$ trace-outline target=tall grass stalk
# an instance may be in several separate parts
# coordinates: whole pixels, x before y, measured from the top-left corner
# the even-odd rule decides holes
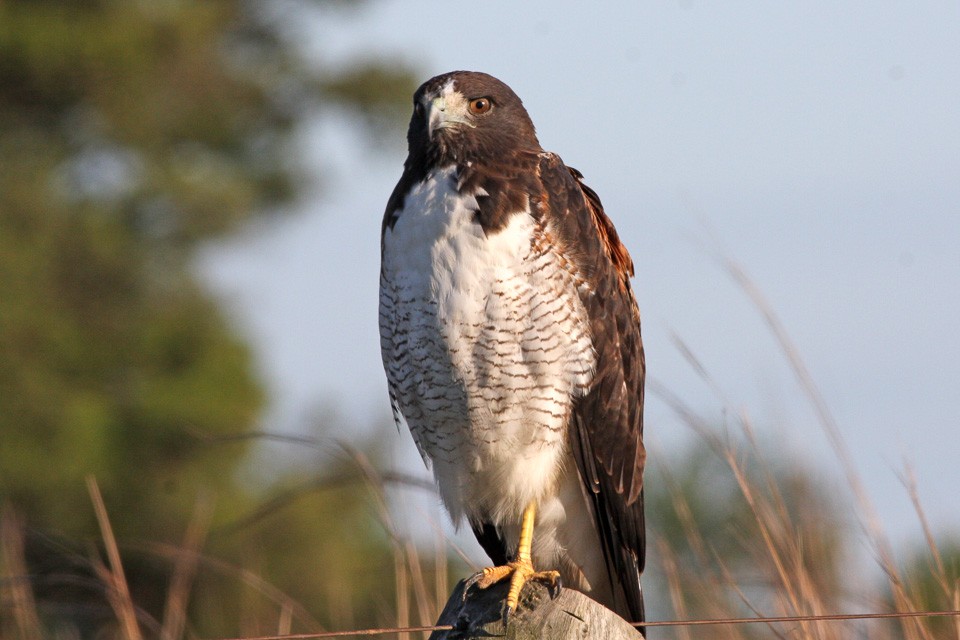
[[[862,575],[833,575],[838,562],[828,540],[839,524],[825,521],[818,505],[798,503],[786,477],[759,442],[749,413],[732,408],[706,367],[677,335],[672,338],[680,353],[725,405],[720,418],[699,415],[692,405],[652,379],[648,386],[724,465],[723,472],[745,507],[745,521],[723,541],[715,530],[706,536],[682,479],[666,464],[657,476],[647,480],[666,486],[679,529],[675,537],[651,535],[650,571],[645,577],[645,591],[662,593],[676,619],[823,615],[848,612],[849,605],[876,612],[918,611],[923,601],[916,586],[905,578],[836,421],[794,343],[758,288],[737,264],[722,257],[722,265],[750,299],[772,333],[834,451],[856,508],[859,532],[872,551],[885,579],[884,589],[870,584]],[[192,638],[188,613],[204,576],[228,577],[243,593],[244,601],[236,627],[244,633],[306,633],[324,630],[316,613],[321,603],[303,603],[264,580],[258,569],[232,564],[202,551],[211,528],[212,499],[200,496],[180,545],[132,541],[123,545],[124,552],[138,552],[163,560],[172,566],[161,623],[149,620],[132,599],[104,501],[94,479],[89,478],[88,487],[107,559],[105,564],[96,553],[89,560],[113,610],[115,637],[138,640],[151,632],[163,640]],[[429,625],[437,619],[457,576],[448,574],[448,563],[458,557],[465,568],[473,563],[430,517],[418,518],[436,533],[430,549],[422,549],[398,522],[394,487],[432,488],[430,481],[378,470],[361,450],[339,444],[357,472],[306,482],[264,503],[258,511],[226,531],[236,531],[276,513],[305,492],[362,486],[372,506],[373,519],[386,535],[392,558],[392,598],[384,598],[378,623],[384,626]],[[650,639],[692,640],[702,637],[730,640],[773,638],[807,640],[843,640],[854,637],[875,640],[960,640],[960,618],[937,623],[920,617],[890,622],[802,622],[712,626],[707,637],[698,628],[649,628]],[[23,537],[24,525],[7,504],[0,514],[0,640],[45,638],[43,607],[31,588]],[[914,506],[929,556],[928,569],[941,601],[960,610],[960,585],[941,552],[920,501],[913,470],[906,464],[901,479]],[[328,617],[352,625],[357,618],[347,590],[331,584]],[[744,554],[735,560],[720,548],[722,542],[737,543]]]

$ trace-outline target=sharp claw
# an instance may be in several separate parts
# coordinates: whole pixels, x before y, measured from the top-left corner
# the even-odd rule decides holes
[[[557,576],[555,580],[550,584],[549,588],[549,592],[551,599],[556,599],[560,594],[563,587],[563,582],[561,576]]]
[[[482,572],[476,572],[465,581],[463,590],[462,595],[462,602],[466,602],[468,595],[470,589],[479,581],[482,576]]]
[[[546,584],[550,598],[555,599],[559,596],[563,587],[563,583],[558,571],[535,571],[528,558],[523,562],[512,562],[507,565],[489,567],[479,572],[475,573],[465,580],[460,600],[465,603],[471,588],[476,586],[480,589],[485,589],[510,577],[510,588],[502,608],[502,619],[505,626],[517,608],[523,587],[528,581],[533,580]]]

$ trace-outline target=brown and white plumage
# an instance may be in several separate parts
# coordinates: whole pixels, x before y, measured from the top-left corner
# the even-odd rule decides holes
[[[432,78],[416,91],[404,172],[387,205],[383,223],[380,313],[381,349],[397,422],[405,421],[436,477],[442,500],[456,522],[466,518],[492,561],[504,565],[517,547],[521,517],[527,504],[537,504],[532,564],[559,569],[566,585],[582,590],[630,620],[642,620],[643,604],[639,579],[644,560],[642,407],[645,369],[638,310],[629,282],[634,265],[594,192],[554,154],[543,151],[520,99],[505,84],[487,74],[458,71]]]

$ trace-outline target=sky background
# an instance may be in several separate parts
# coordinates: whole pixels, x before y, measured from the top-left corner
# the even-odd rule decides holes
[[[754,279],[786,326],[838,422],[893,542],[918,539],[919,527],[898,474],[907,460],[916,471],[920,496],[935,530],[960,533],[960,27],[958,2],[638,3],[401,1],[372,2],[357,12],[283,4],[298,11],[292,30],[316,60],[344,60],[356,54],[402,60],[421,70],[423,80],[454,68],[486,71],[507,82],[524,101],[544,146],[581,171],[602,200],[636,263],[635,289],[641,309],[649,377],[717,424],[741,411],[749,415],[763,439],[807,460],[842,489],[839,464],[784,358],[756,310],[719,264],[718,253],[735,260]],[[252,342],[273,400],[263,428],[285,432],[301,430],[318,407],[334,407],[365,434],[377,424],[396,452],[395,466],[426,476],[409,434],[390,429],[386,385],[380,361],[377,322],[380,220],[387,199],[403,168],[405,125],[399,125],[380,146],[358,132],[348,113],[323,112],[306,127],[302,148],[323,172],[323,181],[291,216],[256,224],[204,253],[198,265]],[[656,395],[648,398],[645,439],[652,456],[675,448],[692,436]],[[717,388],[703,382],[675,346],[679,336],[710,374]]]

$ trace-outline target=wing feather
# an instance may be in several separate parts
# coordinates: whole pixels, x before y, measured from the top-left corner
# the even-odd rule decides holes
[[[594,379],[587,393],[576,401],[570,435],[571,448],[592,506],[611,580],[622,594],[633,620],[643,620],[643,601],[639,578],[643,569],[645,554],[645,529],[643,506],[643,475],[645,452],[642,438],[645,364],[640,327],[640,314],[629,282],[634,264],[603,209],[597,194],[583,183],[581,173],[565,166],[555,154],[542,154],[539,169],[543,190],[538,203],[539,212],[558,233],[564,250],[583,280],[579,295],[588,313],[597,364]]]

